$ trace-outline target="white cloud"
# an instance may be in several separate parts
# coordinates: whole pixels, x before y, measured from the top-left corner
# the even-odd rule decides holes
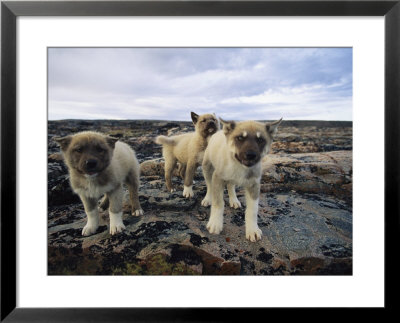
[[[287,119],[311,119],[352,120],[352,61],[351,49],[269,48],[123,48],[83,49],[54,48],[49,51],[49,119],[77,118],[82,119],[164,119],[189,120],[191,110],[201,113],[212,112],[236,119],[269,119],[282,114]]]

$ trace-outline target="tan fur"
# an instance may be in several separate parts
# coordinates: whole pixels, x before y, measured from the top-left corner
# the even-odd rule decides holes
[[[219,129],[219,122],[215,115],[209,114],[198,115],[192,112],[192,119],[195,126],[195,131],[190,133],[170,137],[162,136],[158,136],[156,139],[156,143],[163,145],[163,154],[165,161],[165,177],[167,190],[171,192],[174,191],[171,178],[172,177],[172,173],[178,162],[179,164],[179,173],[184,179],[184,188],[183,195],[186,197],[192,197],[193,195],[192,187],[194,174],[198,166],[201,165],[203,159],[203,155],[208,143],[209,138]]]
[[[110,223],[110,233],[113,234],[123,230],[124,226],[122,222],[122,206],[123,194],[122,183],[126,184],[130,194],[130,199],[133,215],[139,215],[143,214],[139,201],[138,195],[139,181],[139,165],[134,152],[127,144],[117,141],[118,139],[107,136],[100,133],[87,131],[64,137],[53,139],[60,145],[70,176],[70,183],[73,191],[79,195],[83,203],[88,218],[88,222],[82,231],[82,235],[89,235],[96,232],[98,225],[98,216],[97,203],[100,197],[106,195],[101,206],[104,207],[109,205]]]
[[[235,186],[243,186],[245,190],[246,206],[245,218],[246,226],[246,238],[252,241],[261,239],[262,231],[258,228],[257,221],[258,205],[261,174],[261,160],[269,151],[273,138],[282,119],[271,123],[264,123],[252,121],[234,122],[232,121],[228,122],[221,120],[224,129],[212,136],[205,152],[202,167],[207,186],[207,193],[202,202],[203,207],[211,205],[211,212],[209,221],[207,227],[210,233],[218,234],[222,231],[224,206],[223,195],[224,186],[227,185],[230,206],[236,208],[241,207],[241,203],[237,198],[235,191]]]

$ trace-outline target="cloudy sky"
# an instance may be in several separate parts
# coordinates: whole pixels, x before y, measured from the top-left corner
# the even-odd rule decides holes
[[[168,120],[190,120],[190,110],[199,114],[213,112],[225,119],[243,120],[247,119],[262,120],[274,120],[282,117],[286,120],[352,120],[352,48],[48,48],[48,116],[49,120],[70,119],[145,119]]]

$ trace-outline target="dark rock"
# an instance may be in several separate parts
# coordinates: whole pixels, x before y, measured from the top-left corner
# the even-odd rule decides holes
[[[273,147],[273,153],[264,158],[258,219],[259,226],[263,233],[263,239],[253,244],[245,239],[245,224],[244,219],[245,201],[243,191],[237,188],[238,197],[244,207],[231,210],[225,193],[224,228],[220,235],[210,235],[206,228],[210,210],[201,206],[201,201],[207,191],[200,167],[196,170],[193,199],[182,198],[183,181],[176,172],[173,181],[178,191],[172,194],[165,191],[164,166],[160,146],[154,143],[154,138],[160,134],[169,135],[193,130],[192,122],[184,122],[113,120],[66,120],[49,122],[48,188],[48,271],[50,275],[265,275],[352,275],[352,123],[284,121]],[[100,211],[100,226],[95,235],[87,237],[80,236],[86,220],[82,204],[70,188],[67,171],[57,146],[51,139],[55,136],[62,136],[83,130],[97,130],[117,137],[135,149],[141,165],[141,184],[139,198],[146,214],[136,218],[129,214],[129,206],[125,202],[123,219],[126,227],[125,231],[112,237],[109,233],[108,211]]]

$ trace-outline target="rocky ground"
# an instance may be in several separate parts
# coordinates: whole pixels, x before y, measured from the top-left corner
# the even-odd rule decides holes
[[[53,275],[133,275],[201,275],[352,275],[352,122],[284,121],[280,127],[270,154],[263,161],[263,171],[258,222],[263,234],[263,240],[253,243],[245,239],[244,208],[231,210],[225,193],[224,229],[220,235],[210,235],[206,228],[210,210],[199,205],[206,191],[200,167],[196,173],[194,188],[195,196],[191,199],[182,198],[181,191],[171,194],[166,192],[163,176],[163,161],[160,147],[153,142],[154,137],[160,134],[168,135],[193,130],[190,122],[146,121],[96,121],[66,120],[48,122],[48,274]],[[81,230],[85,223],[85,213],[78,197],[69,188],[68,175],[57,146],[51,139],[55,136],[62,136],[84,130],[96,130],[118,137],[135,149],[141,166],[140,200],[145,213],[142,217],[129,216],[129,206],[125,207],[124,222],[127,230],[112,237],[108,231],[108,211],[101,212],[101,224],[96,234],[89,237],[81,237]],[[243,190],[238,189],[238,199],[245,205]],[[174,181],[178,186],[183,187],[182,179],[175,177]]]

